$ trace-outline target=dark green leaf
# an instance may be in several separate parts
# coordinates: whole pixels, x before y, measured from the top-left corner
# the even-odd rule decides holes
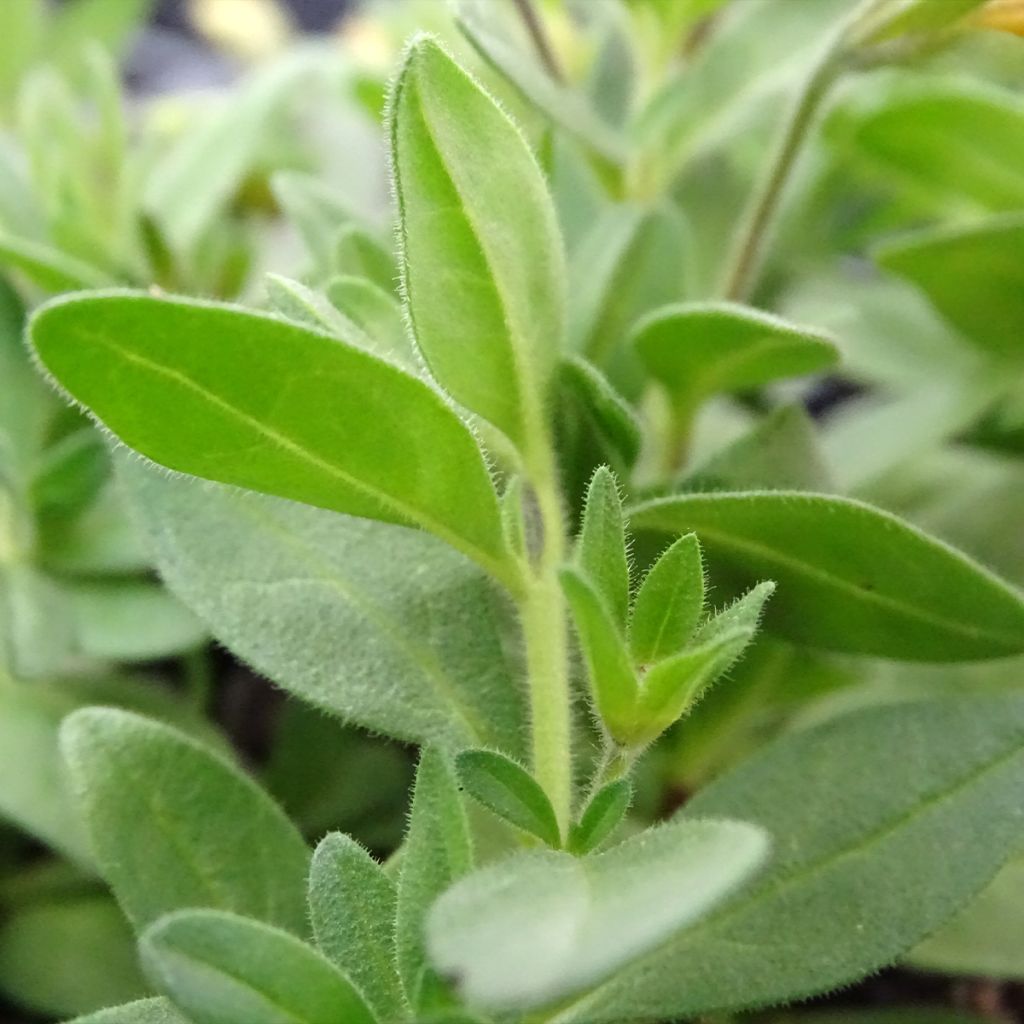
[[[510,824],[541,839],[550,846],[557,848],[561,845],[560,829],[553,808],[546,794],[534,777],[522,766],[505,755],[498,752],[485,750],[466,750],[456,757],[456,769],[459,781],[468,794]]]
[[[621,778],[605,785],[597,791],[587,804],[578,822],[573,825],[570,837],[570,850],[578,855],[590,854],[604,843],[621,823],[632,801],[633,787],[628,778]]]
[[[701,537],[714,579],[729,577],[748,585],[760,578],[773,578],[779,586],[764,625],[787,638],[810,646],[910,660],[951,661],[1005,656],[1024,650],[1024,602],[1016,590],[962,554],[886,512],[850,499],[794,492],[751,492],[685,496],[653,500],[637,507],[629,516],[634,529],[676,533],[693,530]]]
[[[631,466],[639,456],[643,438],[639,419],[625,400],[613,387],[604,375],[588,361],[579,356],[570,356],[562,363],[562,379],[565,387],[573,392],[597,428],[602,439],[612,446],[618,456],[627,466]]]
[[[375,1018],[356,989],[332,964],[291,934],[235,914],[206,910],[185,910],[162,917],[145,931],[140,943],[142,959],[148,975],[198,1024],[334,1024],[375,1024]]]

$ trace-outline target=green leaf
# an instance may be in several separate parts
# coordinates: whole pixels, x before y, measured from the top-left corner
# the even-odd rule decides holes
[[[109,1008],[87,1016],[77,1018],[67,1024],[189,1024],[167,1000],[161,998],[141,1000],[121,1006]]]
[[[1024,249],[1024,214],[1016,212],[991,217],[968,226],[927,229],[886,244],[876,250],[875,257],[883,267],[909,280],[923,290],[940,313],[973,343],[994,356],[1020,360],[1024,351],[1021,340],[1024,330],[1024,266],[1019,256]]]
[[[391,294],[367,278],[348,275],[332,277],[326,286],[326,297],[332,305],[372,339],[379,351],[405,364],[414,365],[416,357],[412,346],[407,336],[399,303]]]
[[[356,334],[347,323],[326,299],[298,281],[269,272],[266,276],[266,287],[268,302],[274,311],[295,322],[324,332],[343,336]],[[351,342],[355,344],[355,337],[350,337]]]
[[[707,643],[732,634],[737,630],[744,631],[752,635],[756,630],[765,604],[774,592],[776,583],[764,580],[730,605],[707,620],[697,632],[694,639],[696,643]]]
[[[352,221],[354,213],[341,197],[327,185],[312,175],[291,171],[279,171],[270,176],[270,187],[274,197],[290,225],[297,231],[314,261],[319,275],[325,276],[333,264],[337,234]]]
[[[557,848],[561,846],[560,829],[552,806],[546,794],[534,777],[523,767],[502,753],[478,749],[463,751],[457,756],[455,764],[459,781],[469,795],[504,820],[516,827],[539,838],[548,845]]]
[[[704,566],[699,542],[695,534],[688,534],[675,541],[657,560],[644,578],[637,592],[630,624],[629,639],[631,651],[636,662],[641,665],[653,663],[679,651],[691,637],[703,613],[705,593]]]
[[[333,262],[335,271],[341,275],[367,279],[389,294],[394,292],[399,275],[392,255],[370,232],[355,224],[347,224],[335,236]]]
[[[684,489],[698,491],[771,489],[804,490],[827,492],[834,489],[831,473],[825,459],[813,421],[800,404],[783,405],[770,413],[749,432],[701,464],[683,483]]]
[[[576,565],[600,595],[620,630],[625,628],[630,602],[630,577],[622,507],[616,479],[607,467],[599,467],[589,485],[575,556]]]
[[[827,649],[912,660],[951,661],[999,657],[1024,651],[1024,602],[1016,590],[962,554],[886,512],[852,499],[795,492],[748,492],[671,497],[643,503],[629,514],[633,529],[672,533],[694,530],[701,538],[713,577],[746,585],[767,577],[775,580],[779,588],[765,621],[766,628],[796,642]]]
[[[435,377],[462,405],[498,426],[515,444],[532,450],[543,414],[542,409],[564,336],[564,274],[562,250],[554,210],[540,169],[521,134],[494,102],[432,39],[421,37],[412,44],[393,91],[391,128],[392,162],[400,213],[403,288],[416,340]]]
[[[655,828],[604,853],[582,858],[551,851],[523,852],[473,873],[445,893],[431,911],[427,926],[430,955],[439,970],[455,979],[461,996],[470,1004],[497,1010],[523,1010],[547,1004],[593,985],[700,920],[758,868],[767,854],[767,836],[757,828],[731,821],[686,821]]]
[[[198,1024],[311,1024],[326,1024],[333,1021],[355,1024],[375,1024],[375,1018],[352,983],[321,955],[289,933],[234,914],[207,910],[184,910],[163,917],[148,928],[139,943],[143,964],[150,977]]]
[[[571,612],[581,650],[585,660],[592,698],[600,717],[613,736],[627,736],[632,726],[638,684],[628,648],[606,603],[587,577],[573,567],[567,566],[560,571],[560,582]]]
[[[983,86],[973,80],[939,79],[921,81],[894,93],[891,82],[872,109],[854,116],[853,143],[875,169],[916,198],[923,191],[939,208],[962,207],[966,201],[990,211],[1020,209],[1024,202],[1024,108],[1014,93]]]
[[[286,690],[374,731],[453,749],[484,744],[519,753],[525,732],[523,699],[503,652],[499,608],[488,579],[466,559],[430,535],[194,480],[170,478],[137,459],[122,459],[117,466],[122,488],[151,544],[159,569],[175,594],[205,622],[219,641]]]
[[[632,784],[628,778],[621,778],[607,784],[597,791],[587,804],[578,822],[572,826],[569,845],[571,851],[578,855],[590,854],[609,839],[624,818],[632,800],[633,790]]]
[[[736,899],[553,1017],[557,1024],[599,1024],[626,1019],[674,1019],[795,1000],[847,984],[887,964],[932,931],[977,892],[1024,840],[1018,797],[1024,781],[1024,699],[1013,697],[939,701],[878,708],[846,715],[815,729],[789,734],[701,792],[687,805],[686,817],[730,816],[748,821],[779,838],[770,867]]]
[[[343,834],[333,833],[324,838],[315,851],[309,878],[309,905],[314,934],[320,951],[358,986],[380,1021],[395,1021],[405,1016],[407,1009],[396,965],[394,926],[397,896],[395,883],[358,843]]]
[[[981,5],[986,0],[945,0],[941,3],[936,3],[932,0],[888,0],[887,4],[877,5],[869,10],[866,17],[862,16],[850,29],[852,40],[856,45],[869,45],[883,43],[906,34],[937,34],[951,27],[964,18],[975,8]]]
[[[598,369],[582,357],[572,355],[563,360],[561,377],[564,388],[573,394],[603,442],[612,448],[628,468],[638,459],[643,440],[642,429],[639,419],[630,406]]]
[[[404,844],[399,880],[396,924],[398,969],[407,998],[414,1005],[428,975],[424,926],[430,909],[438,896],[472,869],[473,854],[468,824],[454,773],[442,753],[426,747],[421,756],[414,791],[408,831]]]
[[[103,874],[129,918],[139,929],[169,911],[197,905],[234,910],[305,933],[305,881],[310,856],[303,840],[269,797],[233,765],[174,729],[131,713],[107,708],[89,708],[74,712],[61,728],[61,746],[94,853]]]
[[[75,623],[77,645],[81,653],[93,658],[126,662],[152,660],[169,657],[197,648],[207,640],[207,633],[200,621],[175,598],[159,585],[147,581],[119,580],[95,582],[75,582],[67,587]]]
[[[1024,978],[1024,861],[1016,860],[1006,865],[987,888],[968,906],[938,931],[912,950],[906,960],[915,968],[960,975],[978,975],[987,978],[1017,980]]]
[[[44,452],[38,464],[31,483],[32,498],[37,512],[53,512],[74,513],[90,503],[96,496],[109,474],[109,462],[106,448],[99,433],[90,427],[85,427],[63,437]]]
[[[759,387],[779,379],[817,372],[835,364],[838,355],[829,337],[753,308],[725,302],[680,304],[655,311],[638,325],[631,341],[651,375],[667,389],[675,404],[687,409],[715,393],[736,391]]]
[[[354,347],[303,327],[231,306],[126,293],[56,300],[35,314],[29,331],[42,363],[70,393],[128,445],[170,468],[356,515],[427,527],[501,573],[502,542],[496,497],[479,448],[468,429],[429,385]]]
[[[106,895],[62,895],[57,899],[32,904],[6,914],[0,930],[0,987],[7,998],[48,1017],[81,1014],[145,995],[149,990],[138,968],[133,933],[115,903]]]
[[[770,1018],[766,1024],[984,1024],[991,1019],[942,1009],[932,1009],[922,1010],[902,1008],[894,1011],[864,1011],[852,1010],[829,1013],[802,1013],[790,1016]]]
[[[20,272],[45,291],[53,293],[85,288],[103,288],[115,283],[110,276],[95,267],[45,243],[0,232],[0,263]]]

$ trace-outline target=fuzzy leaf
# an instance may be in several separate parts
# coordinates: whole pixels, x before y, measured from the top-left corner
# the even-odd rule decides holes
[[[641,665],[653,663],[679,651],[691,637],[703,613],[705,590],[703,561],[699,542],[695,534],[689,534],[676,540],[656,561],[643,580],[637,592],[630,624],[630,647],[635,661]]]
[[[998,657],[1024,651],[1024,601],[1016,590],[962,554],[890,514],[856,500],[797,492],[749,492],[670,497],[641,504],[629,516],[634,529],[676,533],[692,530],[699,534],[715,580],[730,578],[746,585],[766,576],[777,581],[778,591],[766,617],[765,627],[793,641],[823,648],[909,660],[950,661]]]
[[[479,86],[431,38],[421,37],[413,43],[394,87],[391,125],[392,163],[399,202],[404,291],[416,340],[435,377],[462,405],[498,426],[517,445],[530,447],[564,336],[564,274],[562,250],[554,211],[541,171],[518,129]]]
[[[125,293],[56,300],[35,314],[29,329],[40,360],[74,398],[89,406],[98,419],[130,446],[170,468],[360,516],[424,526],[494,567],[501,560],[502,542],[496,497],[480,451],[468,429],[430,386],[363,351],[306,328],[232,306]]]
[[[421,990],[429,988],[424,927],[428,912],[436,899],[455,882],[472,870],[473,855],[469,828],[454,773],[441,753],[426,747],[422,753],[415,785],[409,827],[404,846],[399,880],[396,925],[398,970],[409,1002],[415,1005]]]
[[[291,502],[190,479],[170,479],[139,460],[124,459],[118,465],[119,478],[168,584],[225,645],[285,689],[362,726],[416,743],[431,743],[451,749],[484,744],[520,752],[524,730],[523,701],[502,651],[501,626],[492,589],[482,572],[437,539],[419,531],[342,516]]]
[[[602,1024],[629,1019],[676,1019],[796,1000],[845,985],[893,961],[969,900],[1024,841],[1024,816],[1018,799],[1024,780],[1024,699],[1012,697],[938,701],[874,709],[845,715],[819,728],[787,735],[702,791],[687,805],[686,817],[730,816],[749,821],[779,839],[768,869],[736,899],[551,1018],[558,1024]]]
[[[612,446],[617,454],[627,466],[631,466],[639,456],[643,439],[640,421],[629,405],[599,370],[584,358],[572,354],[562,362],[562,376],[563,386],[572,393],[593,423],[602,439]]]
[[[470,1004],[498,1010],[522,1010],[545,1005],[594,984],[699,920],[759,867],[767,854],[767,836],[757,828],[731,821],[684,821],[653,829],[604,853],[582,858],[546,850],[519,854],[473,873],[444,894],[429,914],[428,935],[431,958],[440,970],[456,979],[461,996]]]
[[[970,225],[928,229],[882,246],[876,252],[876,258],[883,267],[909,280],[923,290],[938,311],[971,342],[995,356],[1024,360],[1024,268],[1020,256],[1024,248],[1024,214],[1015,212],[990,218]]]
[[[566,566],[560,572],[561,585],[571,611],[580,647],[586,663],[591,692],[596,709],[613,736],[628,734],[632,725],[637,691],[637,680],[627,646],[606,604],[587,577],[574,568]]]
[[[394,925],[397,896],[395,883],[358,843],[341,833],[333,833],[322,839],[314,854],[309,879],[309,905],[314,934],[320,951],[358,987],[381,1021],[396,1021],[406,1014],[407,1009],[395,961]]]
[[[327,300],[302,283],[274,273],[268,273],[266,277],[266,288],[268,301],[273,310],[292,321],[331,334],[337,333],[342,336],[356,334],[351,330],[345,331],[350,326]],[[351,343],[356,344],[356,338],[350,337]]]
[[[830,339],[821,333],[789,323],[773,315],[733,303],[691,303],[663,308],[654,312],[637,326],[632,339],[636,350],[653,377],[665,386],[674,402],[686,408],[715,393],[736,391],[762,386],[776,380],[820,371],[836,363],[837,353]]]
[[[621,823],[632,800],[633,788],[629,778],[620,778],[602,787],[587,804],[578,822],[572,828],[570,839],[570,848],[573,853],[580,855],[591,853],[603,844]]]
[[[61,746],[96,859],[103,875],[129,918],[139,929],[175,908],[202,906],[243,912],[300,933],[306,932],[305,879],[310,856],[302,838],[271,799],[233,765],[172,728],[128,712],[105,708],[89,708],[74,712],[61,728]]]
[[[470,796],[510,824],[543,840],[547,845],[557,848],[561,845],[560,829],[553,808],[546,794],[534,777],[523,767],[502,753],[485,750],[466,750],[456,757],[456,769],[459,781]]]
[[[367,278],[348,275],[340,275],[330,279],[325,288],[326,297],[334,307],[361,330],[375,343],[377,350],[405,364],[415,365],[415,357],[413,348],[406,334],[401,308],[394,296]]]
[[[169,1001],[161,998],[142,1000],[102,1010],[94,1014],[77,1018],[67,1024],[190,1024],[173,1006]]]
[[[142,961],[149,976],[198,1024],[325,1024],[336,1021],[346,1024],[375,1024],[375,1018],[356,989],[332,964],[291,934],[235,914],[208,910],[185,910],[162,917],[147,929],[140,942]]]
[[[615,477],[607,467],[601,467],[595,472],[588,489],[581,529],[576,547],[576,563],[582,575],[588,579],[604,601],[620,629],[625,628],[629,608],[630,594],[629,568],[622,506]]]

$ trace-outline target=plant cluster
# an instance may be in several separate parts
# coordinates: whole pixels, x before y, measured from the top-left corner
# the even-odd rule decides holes
[[[1022,871],[1024,765],[1021,348],[1024,325],[1024,124],[1016,0],[782,0],[544,3],[463,0],[439,33],[413,35],[389,84],[357,59],[304,50],[260,69],[227,105],[174,135],[126,118],[110,60],[96,50],[16,84],[17,157],[0,180],[0,514],[0,815],[62,858],[27,862],[14,829],[0,860],[0,894],[14,923],[0,929],[0,987],[27,1005],[86,1024],[598,1024],[628,1021],[789,1019],[753,1015],[851,983],[900,959],[925,968],[1024,978]],[[294,698],[258,778],[242,764],[214,720],[209,636]],[[317,134],[383,113],[394,211],[358,206],[309,171],[325,165]],[[127,666],[179,658],[184,685],[173,692]],[[49,983],[58,933],[81,968],[63,993]],[[415,6],[359,23],[380,42],[404,33]],[[279,274],[283,219],[305,244],[304,264]],[[393,740],[417,749],[407,823],[401,817],[410,757]]]

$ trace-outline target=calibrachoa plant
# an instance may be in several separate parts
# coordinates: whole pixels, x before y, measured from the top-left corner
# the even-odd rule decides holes
[[[414,36],[388,92],[387,133],[396,222],[395,256],[354,220],[337,225],[308,181],[277,181],[279,201],[295,213],[315,263],[303,281],[272,275],[268,310],[169,294],[187,275],[167,276],[147,291],[116,287],[60,295],[34,311],[26,337],[41,371],[115,441],[116,475],[166,585],[229,650],[308,704],[358,726],[420,747],[408,825],[399,848],[385,862],[340,831],[324,836],[314,850],[265,790],[197,729],[109,705],[75,709],[59,730],[61,751],[89,854],[138,936],[142,967],[157,996],[80,1018],[81,1024],[583,1024],[704,1018],[787,1003],[847,984],[902,957],[960,912],[1024,844],[1024,697],[991,687],[889,699],[802,722],[745,758],[690,756],[742,721],[732,694],[754,701],[777,672],[794,676],[826,660],[839,675],[879,661],[933,665],[934,673],[1024,654],[1024,598],[1012,584],[884,506],[898,506],[899,483],[883,483],[887,447],[964,435],[976,445],[1019,451],[1023,175],[982,170],[973,198],[984,216],[895,238],[876,253],[881,265],[914,284],[900,297],[909,327],[961,333],[967,358],[953,412],[932,424],[914,395],[891,398],[835,430],[825,451],[790,379],[839,372],[843,342],[830,324],[808,327],[813,272],[771,254],[808,229],[783,211],[789,183],[801,173],[801,155],[818,127],[833,139],[865,136],[876,164],[903,163],[944,197],[953,189],[940,167],[908,165],[899,126],[853,104],[824,117],[825,105],[850,75],[941,52],[956,33],[1015,26],[1016,7],[968,0],[874,0],[836,16],[804,65],[793,106],[728,245],[711,210],[688,206],[683,169],[707,143],[684,133],[693,98],[662,37],[716,5],[635,1],[633,30],[646,39],[650,101],[637,115],[617,93],[624,78],[611,45],[586,96],[574,88],[545,24],[530,4],[510,4],[536,53],[535,68],[514,51],[485,6],[463,5],[460,24],[529,136],[441,41]],[[644,795],[667,762],[699,791],[675,809],[651,809]],[[741,422],[740,437],[700,457],[707,413],[726,406]],[[756,4],[720,25],[708,51],[739,61],[741,30]],[[959,99],[1021,125],[1024,111],[966,88]],[[873,218],[903,225],[907,217],[883,198]]]

